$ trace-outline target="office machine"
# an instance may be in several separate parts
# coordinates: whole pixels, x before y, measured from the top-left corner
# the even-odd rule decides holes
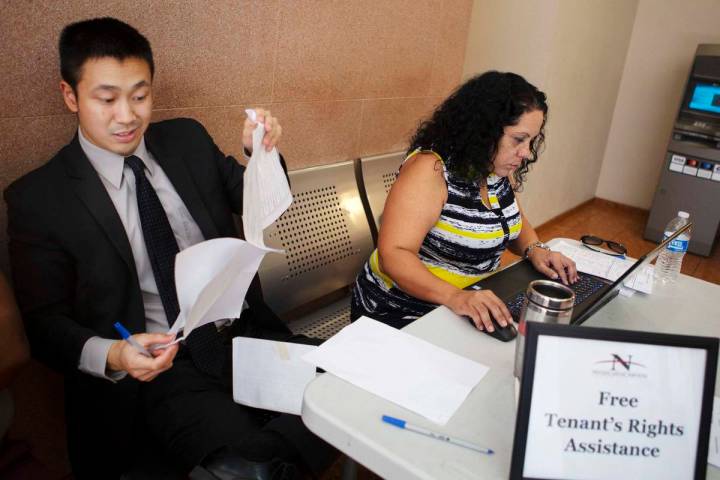
[[[662,239],[665,226],[681,210],[689,212],[694,225],[688,251],[706,256],[711,252],[720,222],[720,44],[700,44],[697,49],[695,57],[665,156],[663,167],[644,234],[644,238],[658,242]]]

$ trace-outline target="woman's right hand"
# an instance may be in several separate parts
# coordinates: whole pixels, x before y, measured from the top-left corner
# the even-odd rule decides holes
[[[512,324],[512,317],[504,302],[497,297],[491,290],[457,290],[446,304],[454,313],[470,317],[480,331],[485,330],[492,332],[495,328],[492,321],[493,317],[502,328]]]

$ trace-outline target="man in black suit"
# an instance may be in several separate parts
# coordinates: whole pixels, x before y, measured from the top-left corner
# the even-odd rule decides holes
[[[116,19],[104,18],[69,24],[60,36],[61,89],[66,106],[77,115],[79,126],[76,136],[47,163],[13,183],[5,192],[8,209],[11,262],[17,295],[34,355],[65,374],[68,447],[76,478],[114,478],[136,474],[164,457],[181,470],[210,475],[202,478],[290,478],[302,469],[318,474],[334,457],[331,448],[304,428],[299,417],[262,412],[234,404],[231,397],[230,338],[237,335],[289,340],[290,331],[264,303],[257,276],[247,294],[246,303],[237,320],[212,323],[191,333],[186,346],[171,346],[146,357],[115,333],[113,323],[122,322],[145,348],[173,339],[165,333],[178,314],[173,273],[175,253],[205,239],[237,236],[233,215],[242,213],[244,166],[222,153],[202,126],[193,120],[179,119],[150,124],[154,65],[149,41],[132,27]],[[257,109],[258,119],[265,127],[264,148],[273,149],[281,134],[281,127],[270,112]],[[247,119],[243,129],[243,145],[250,152],[255,123]]]

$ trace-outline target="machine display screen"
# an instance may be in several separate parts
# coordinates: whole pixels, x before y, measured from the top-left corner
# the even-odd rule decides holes
[[[696,83],[694,86],[691,98],[688,107],[693,110],[720,114],[720,84],[716,83]]]

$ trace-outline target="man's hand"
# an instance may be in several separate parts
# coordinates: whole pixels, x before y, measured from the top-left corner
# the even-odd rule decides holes
[[[253,149],[253,143],[252,134],[258,122],[263,124],[266,132],[262,142],[268,152],[277,145],[282,133],[282,129],[276,118],[272,116],[270,111],[259,108],[255,108],[257,122],[253,122],[248,116],[244,123],[243,134],[242,138],[244,147],[248,152],[252,153]]]
[[[113,371],[124,371],[138,380],[147,382],[152,380],[161,373],[171,368],[173,364],[173,360],[179,348],[177,344],[164,349],[151,351],[153,358],[145,356],[126,341],[122,340],[115,342],[109,350],[107,360],[107,369]],[[154,344],[165,344],[174,340],[174,335],[156,334],[137,334],[132,337],[147,349]]]

